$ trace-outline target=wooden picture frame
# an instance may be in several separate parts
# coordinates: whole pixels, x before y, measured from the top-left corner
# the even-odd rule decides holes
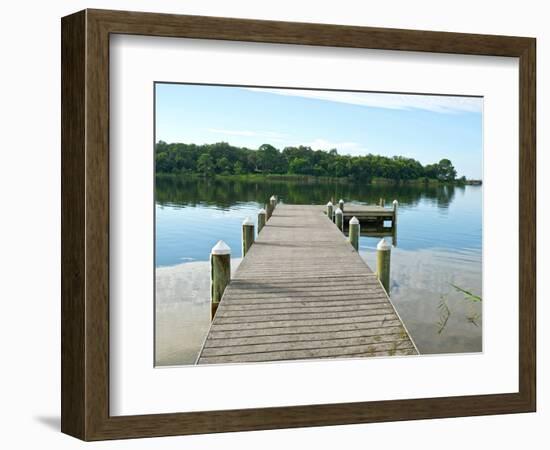
[[[62,18],[62,377],[62,432],[86,440],[97,440],[361,423],[511,413],[536,411],[536,206],[535,39],[528,38],[344,26],[99,10],[86,10]],[[519,153],[520,180],[519,195],[519,391],[514,393],[264,408],[129,416],[109,416],[109,38],[110,34],[122,34],[308,45],[512,57],[519,57],[519,124],[520,128]]]

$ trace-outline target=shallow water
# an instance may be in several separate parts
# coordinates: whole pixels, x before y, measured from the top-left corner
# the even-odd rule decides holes
[[[323,204],[332,199],[374,204],[383,196],[388,204],[396,198],[399,202],[397,245],[392,251],[390,295],[395,306],[421,353],[478,352],[482,350],[482,330],[481,303],[469,300],[451,285],[454,284],[476,295],[481,295],[482,205],[482,186],[377,186],[307,182],[250,182],[165,178],[158,177],[156,188],[156,285],[156,365],[193,364],[208,329],[209,321],[209,251],[220,238],[233,249],[232,257],[240,257],[241,222],[249,215],[255,220],[258,209],[275,192],[284,203]],[[381,237],[360,236],[360,252],[371,268],[375,269],[375,247]]]

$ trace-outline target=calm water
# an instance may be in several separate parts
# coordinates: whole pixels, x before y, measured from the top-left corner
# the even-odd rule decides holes
[[[375,203],[383,196],[389,204],[394,198],[399,201],[397,245],[392,251],[391,298],[421,353],[477,352],[482,350],[481,304],[472,302],[454,288],[453,284],[481,296],[482,204],[482,186],[375,186],[310,182],[246,182],[166,178],[156,178],[156,193],[157,339],[157,364],[192,364],[209,325],[208,261],[210,249],[221,238],[233,249],[232,257],[240,258],[241,223],[248,215],[255,219],[258,209],[275,192],[284,203],[325,204],[330,199],[344,198],[346,202]],[[375,269],[375,249],[380,237],[360,236],[360,252],[371,268]],[[171,277],[173,273],[181,274],[177,285]],[[174,296],[176,290],[186,293]],[[164,291],[159,294],[159,283]],[[180,269],[187,270],[184,277]]]

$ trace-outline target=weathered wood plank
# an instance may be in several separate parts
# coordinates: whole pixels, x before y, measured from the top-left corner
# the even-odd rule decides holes
[[[357,286],[366,287],[377,287],[378,281],[374,275],[353,280],[339,277],[335,278],[325,278],[301,280],[296,280],[292,286],[293,289],[304,288],[309,288],[313,286],[322,286],[328,288],[342,289],[348,287]],[[250,291],[255,288],[263,290],[268,289],[276,289],[289,290],[288,282],[275,281],[269,280],[260,281],[254,280],[246,281],[242,280],[233,280],[231,292],[246,291]]]
[[[361,344],[357,346],[292,350],[277,351],[271,352],[225,355],[205,357],[201,356],[201,364],[216,363],[253,362],[306,359],[313,359],[341,357],[366,356],[392,356],[400,352],[400,354],[414,354],[417,352],[409,340],[397,345],[395,342],[378,344]]]
[[[286,283],[279,283],[268,280],[262,282],[253,280],[247,282],[237,281],[232,284],[231,292],[236,293],[246,292],[252,294],[256,292],[285,291],[292,289],[292,291],[308,291],[315,288],[321,288],[333,290],[352,290],[368,288],[378,288],[378,280],[373,276],[371,277],[360,278],[352,281],[345,279],[333,278],[326,280],[317,280],[313,279],[305,280],[297,280],[291,287]]]
[[[370,287],[360,288],[356,288],[344,289],[340,291],[336,289],[332,290],[317,290],[313,289],[309,290],[290,289],[277,291],[263,292],[260,294],[255,294],[251,292],[241,293],[231,291],[228,293],[227,298],[238,299],[245,299],[249,298],[258,299],[265,299],[287,297],[287,296],[294,299],[303,298],[314,298],[324,296],[336,297],[341,299],[346,298],[356,298],[360,296],[364,296],[371,297],[381,293],[377,287]]]
[[[357,298],[355,297],[343,300],[337,297],[330,298],[320,301],[315,296],[313,300],[306,301],[299,299],[284,302],[278,301],[257,301],[251,300],[245,303],[235,300],[223,310],[225,311],[239,311],[262,310],[278,310],[293,306],[298,309],[309,308],[315,308],[316,311],[318,307],[328,307],[368,305],[369,306],[387,304],[382,296],[373,301],[365,303],[365,298]]]
[[[280,328],[296,327],[301,326],[330,325],[354,323],[370,321],[380,321],[384,323],[380,326],[385,326],[385,322],[397,319],[395,315],[382,314],[380,315],[369,315],[365,316],[361,315],[356,315],[352,317],[348,317],[328,319],[324,318],[320,319],[286,320],[282,320],[267,322],[263,321],[259,322],[253,322],[237,323],[238,329]],[[214,330],[235,329],[236,327],[235,323],[223,323],[220,318],[220,322],[216,319],[216,326],[211,326],[211,331]]]
[[[341,330],[330,332],[325,331],[314,333],[308,333],[259,336],[237,337],[233,338],[226,335],[215,338],[209,335],[208,348],[237,346],[241,345],[264,344],[306,341],[318,341],[323,339],[334,341],[341,339],[354,338],[371,338],[376,342],[380,342],[380,336],[402,336],[403,329],[400,325],[395,327],[381,328],[376,328],[369,330],[353,330],[349,331]]]
[[[356,347],[366,345],[374,345],[377,351],[385,350],[394,347],[399,347],[404,340],[403,347],[408,348],[409,344],[408,340],[400,339],[400,333],[384,335],[359,337],[347,337],[339,339],[322,339],[291,342],[281,342],[255,343],[243,345],[213,346],[206,347],[203,351],[202,356],[206,357],[258,353],[269,353],[283,351],[316,350],[335,349],[342,350],[348,347]]]
[[[285,327],[255,328],[250,329],[234,328],[229,327],[225,329],[218,327],[215,331],[211,331],[208,336],[208,339],[221,339],[235,337],[275,336],[301,334],[306,335],[314,333],[329,333],[335,331],[357,331],[372,332],[372,330],[383,330],[390,329],[397,326],[401,327],[401,322],[397,319],[392,320],[387,320],[384,322],[380,320],[368,320],[356,322],[331,324],[312,325]]]
[[[347,312],[365,311],[377,313],[382,310],[392,312],[392,310],[385,301],[384,303],[368,304],[332,305],[332,304],[314,307],[293,306],[289,306],[281,308],[259,308],[255,307],[246,309],[230,309],[226,308],[220,313],[220,317],[234,318],[239,317],[278,317],[282,315],[298,316],[302,314],[311,314],[320,315]]]
[[[319,319],[328,321],[334,319],[350,318],[360,316],[364,317],[373,316],[377,316],[382,314],[389,315],[394,315],[393,309],[388,304],[384,307],[356,312],[356,311],[319,312],[307,313],[274,314],[267,314],[248,317],[239,316],[235,317],[231,317],[225,316],[223,312],[217,318],[220,324],[243,323],[272,322],[281,321],[293,321],[315,319]]]
[[[386,298],[376,292],[373,296],[365,295],[355,296],[348,298],[342,298],[337,295],[325,296],[311,296],[307,297],[303,296],[297,297],[272,297],[267,299],[247,298],[241,298],[237,297],[231,298],[231,302],[227,309],[233,309],[236,307],[248,307],[254,305],[258,308],[284,306],[287,304],[295,304],[299,306],[322,306],[334,302],[344,302],[348,304],[357,304],[364,303],[371,304],[383,302]]]

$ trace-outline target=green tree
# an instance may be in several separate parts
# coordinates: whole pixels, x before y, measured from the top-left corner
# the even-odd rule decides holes
[[[437,178],[438,170],[438,164],[429,164],[424,167],[424,177],[428,178],[429,179],[435,179]]]
[[[457,173],[454,167],[449,159],[441,159],[438,164],[437,178],[442,181],[454,181]]]
[[[258,168],[263,172],[272,173],[283,173],[287,171],[286,163],[285,159],[278,149],[268,144],[262,144],[257,151]]]
[[[218,160],[216,164],[217,173],[226,174],[231,174],[232,170],[232,166],[228,158],[224,156]]]
[[[198,171],[204,175],[211,175],[214,171],[214,163],[212,158],[209,153],[204,153],[200,155],[198,159],[197,166]]]
[[[247,173],[246,172],[245,169],[241,161],[237,161],[234,165],[234,173],[238,175]]]
[[[303,158],[293,158],[289,165],[289,172],[292,174],[301,174],[305,175],[308,174],[311,168],[310,167],[307,160]]]

